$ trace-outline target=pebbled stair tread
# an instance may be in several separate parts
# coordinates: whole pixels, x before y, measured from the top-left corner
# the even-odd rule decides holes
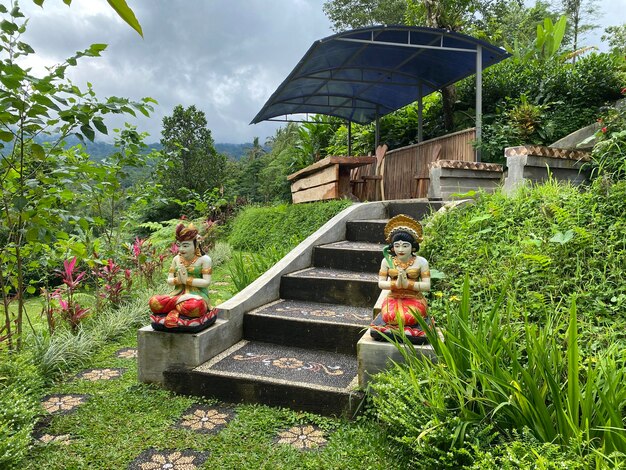
[[[317,248],[332,249],[352,250],[357,251],[375,251],[382,252],[383,247],[385,246],[384,244],[374,243],[362,241],[351,241],[346,240],[323,245],[321,245]]]
[[[280,300],[267,304],[246,314],[251,315],[264,316],[317,323],[339,323],[360,326],[368,326],[372,319],[372,310],[371,308],[314,302],[309,301],[280,299]]]
[[[357,366],[354,356],[345,354],[304,349],[260,342],[251,342],[243,340],[238,343],[214,359],[195,368],[194,372],[223,375],[248,379],[252,378],[264,381],[322,387],[329,390],[339,390],[344,391],[356,388]]]
[[[311,267],[284,275],[284,277],[315,278],[345,280],[357,281],[378,282],[378,277],[377,273],[368,273],[334,269],[315,267]]]

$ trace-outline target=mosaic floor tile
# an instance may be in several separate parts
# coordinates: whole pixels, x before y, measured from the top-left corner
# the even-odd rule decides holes
[[[294,426],[286,430],[279,432],[275,442],[278,444],[286,444],[301,450],[307,450],[318,449],[325,446],[327,443],[324,433],[319,427],[312,425],[302,425],[300,426]]]
[[[114,368],[100,368],[98,369],[89,369],[77,374],[76,378],[90,381],[109,380],[120,378],[123,373],[126,369]]]
[[[132,359],[137,358],[138,354],[138,350],[135,348],[124,348],[119,350],[115,353],[116,357],[126,359]]]
[[[55,444],[68,445],[72,442],[70,434],[58,435],[52,435],[47,433],[37,437],[37,441],[42,444],[51,444],[51,443]]]
[[[43,398],[41,403],[46,412],[58,414],[65,414],[73,411],[87,401],[89,397],[88,395],[68,394],[55,394],[53,395],[49,395]]]
[[[129,465],[128,470],[194,470],[199,468],[208,458],[208,453],[203,453],[190,450],[158,450],[151,448],[141,454]]]
[[[176,427],[180,427],[202,433],[210,434],[218,432],[225,427],[230,420],[234,417],[234,411],[223,407],[214,407],[203,405],[195,405],[186,410],[180,420],[176,423]]]

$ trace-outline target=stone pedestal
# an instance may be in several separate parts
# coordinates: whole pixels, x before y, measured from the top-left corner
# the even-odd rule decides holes
[[[368,330],[362,337],[357,344],[358,368],[358,378],[360,387],[365,388],[373,375],[389,368],[393,362],[398,363],[404,363],[404,357],[395,345],[389,342],[383,341],[375,341],[370,335]],[[436,361],[436,356],[433,349],[429,344],[412,346],[416,354],[428,356],[431,360]],[[412,347],[407,345],[405,348]]]
[[[588,179],[588,173],[581,170],[583,165],[590,160],[590,154],[584,151],[538,146],[520,146],[505,148],[505,156],[507,160],[508,173],[504,183],[504,192],[511,193],[521,186],[528,183],[541,183],[546,181],[551,177],[560,181],[567,181],[575,185],[584,184]]]
[[[240,339],[241,332],[231,328],[228,320],[218,319],[214,325],[198,333],[181,333],[161,332],[153,330],[151,326],[142,327],[138,332],[138,379],[142,382],[163,384],[163,371],[172,367],[184,367],[191,368],[196,367],[230,347]]]
[[[438,160],[429,165],[430,182],[428,192],[428,197],[434,199],[450,200],[457,198],[466,198],[465,192],[482,190],[488,192],[493,192],[499,187],[502,181],[503,169],[501,165],[489,163],[470,162],[450,160]],[[455,194],[461,194],[464,196],[452,196]]]

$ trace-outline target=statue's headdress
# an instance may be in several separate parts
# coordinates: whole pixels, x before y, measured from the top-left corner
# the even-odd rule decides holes
[[[385,227],[384,232],[385,238],[388,243],[391,243],[394,235],[399,232],[407,232],[412,236],[417,243],[421,243],[423,239],[423,233],[421,224],[412,218],[403,214],[392,217]]]
[[[176,240],[179,242],[187,241],[191,241],[195,240],[198,234],[198,231],[195,226],[191,224],[185,227],[185,225],[181,223],[176,226]]]

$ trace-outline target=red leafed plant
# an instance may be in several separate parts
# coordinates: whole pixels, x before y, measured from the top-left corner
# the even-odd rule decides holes
[[[68,323],[72,332],[77,333],[80,322],[87,316],[89,309],[81,307],[74,299],[74,295],[78,288],[86,273],[84,272],[76,272],[77,257],[72,258],[74,259],[64,261],[63,266],[64,270],[56,270],[64,284],[51,292],[44,289],[43,294],[45,302],[44,312],[47,318],[49,327],[51,334],[54,330],[56,317],[59,317]]]
[[[112,306],[117,307],[120,305],[130,291],[132,286],[132,272],[128,269],[123,270],[123,280],[122,277],[122,268],[111,259],[109,259],[106,264],[102,266],[97,270],[93,272],[94,276],[102,282],[100,297],[108,301]]]

